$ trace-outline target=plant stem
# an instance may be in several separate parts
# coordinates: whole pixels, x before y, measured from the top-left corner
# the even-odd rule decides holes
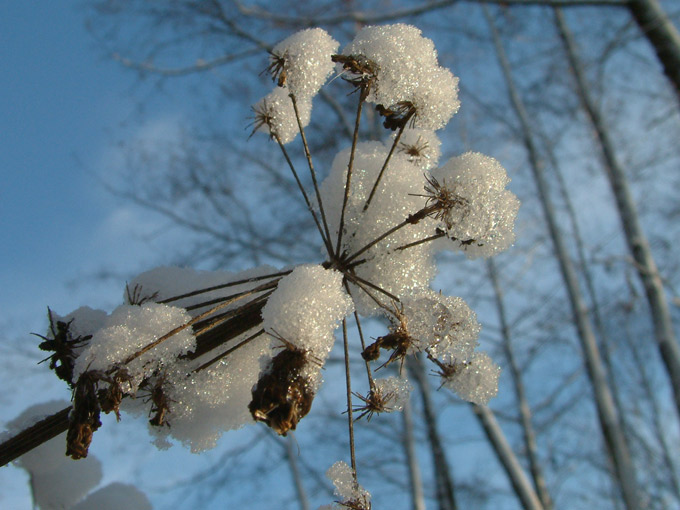
[[[319,189],[311,154],[307,141],[304,128],[300,118],[296,99],[294,95],[290,93],[290,96],[293,106],[301,137],[313,184],[323,224],[325,234],[327,241],[327,248],[329,248],[329,256],[332,256],[333,251],[332,247],[330,231],[328,225]]]
[[[355,451],[352,403],[351,377],[350,373],[349,354],[346,319],[343,319],[342,323],[344,352],[345,370],[346,383],[347,405],[348,424],[351,465],[354,474],[355,482],[357,479],[357,475]]]
[[[346,181],[338,233],[337,245],[335,254],[336,258],[340,258],[344,223],[344,218],[350,191],[352,173],[355,154],[358,141],[359,130],[363,103],[365,99],[364,96],[364,91],[362,90],[359,102],[358,104],[352,143],[349,162],[348,165]]]
[[[278,135],[274,134],[273,135],[279,146],[293,174],[297,184],[303,196],[308,209],[312,216],[322,239],[330,256],[333,257],[333,251],[330,239],[326,237],[307,194],[301,182],[293,164],[285,148]]]
[[[379,184],[386,169],[392,156],[394,151],[397,146],[406,126],[406,122],[400,128],[397,133],[389,152],[386,158],[374,184],[367,200],[363,208],[364,213],[367,210],[371,202]]]

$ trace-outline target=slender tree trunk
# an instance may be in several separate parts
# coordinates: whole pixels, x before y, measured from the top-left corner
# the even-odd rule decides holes
[[[619,489],[628,510],[637,510],[642,507],[637,483],[630,454],[625,441],[618,414],[607,379],[586,305],[581,293],[576,273],[557,223],[554,208],[550,199],[542,162],[535,144],[529,121],[528,115],[514,83],[509,63],[496,28],[487,8],[481,5],[488,22],[500,65],[506,82],[511,103],[520,123],[523,142],[527,151],[529,161],[559,266],[565,285],[583,354],[585,367],[592,387],[599,423],[614,470]]]
[[[520,414],[520,421],[522,429],[523,438],[530,470],[535,489],[542,506],[546,510],[552,510],[552,501],[538,457],[538,451],[535,431],[532,422],[532,416],[521,374],[516,361],[511,341],[510,329],[507,321],[502,291],[493,259],[488,259],[487,268],[494,291],[496,305],[498,313],[505,354],[513,383]],[[483,422],[485,418],[479,416],[482,411],[474,410]],[[520,494],[518,494],[527,508],[529,508]],[[501,460],[505,466],[505,462]]]
[[[416,450],[414,436],[414,431],[410,401],[408,399],[402,412],[402,417],[404,430],[403,439],[403,444],[405,451],[409,476],[411,500],[412,502],[412,510],[426,510],[424,492],[422,484],[422,478],[416,454]]]
[[[666,75],[670,81],[680,103],[680,34],[661,6],[659,0],[629,0],[628,9],[642,32],[654,49]]]
[[[554,9],[555,19],[575,80],[580,101],[592,124],[602,153],[604,166],[615,198],[627,244],[635,263],[636,270],[644,287],[651,313],[657,345],[669,376],[674,396],[676,409],[680,417],[680,348],[674,332],[669,307],[661,279],[647,239],[640,222],[636,206],[623,168],[616,156],[609,132],[601,115],[590,95],[582,66],[576,52],[576,45],[560,9]]]
[[[292,435],[284,439],[285,445],[285,453],[290,469],[292,478],[298,499],[300,510],[310,510],[309,502],[307,496],[297,462],[294,439]]]
[[[440,436],[436,425],[437,419],[431,397],[429,385],[422,362],[417,356],[409,357],[407,362],[409,373],[413,376],[420,391],[428,437],[433,460],[433,467],[435,474],[436,494],[439,510],[457,510],[454,492],[454,484]]]
[[[613,366],[611,342],[603,323],[599,300],[595,288],[594,280],[587,261],[585,247],[581,233],[576,212],[571,201],[568,189],[553,151],[551,147],[546,147],[549,161],[556,179],[572,229],[571,237],[574,241],[578,263],[590,302],[591,315],[598,337],[603,361],[607,374],[615,405],[620,412],[620,419],[626,441],[630,451],[630,444],[628,440],[629,432],[628,425],[624,409],[620,388],[616,380],[616,373]]]
[[[510,480],[512,486],[522,505],[525,510],[542,510],[544,508],[530,480],[524,471],[519,461],[515,455],[493,413],[488,407],[471,404],[473,411],[484,431],[497,457],[503,466]]]

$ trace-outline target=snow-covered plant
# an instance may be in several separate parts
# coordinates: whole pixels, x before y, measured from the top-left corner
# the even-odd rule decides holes
[[[254,132],[263,131],[279,146],[319,233],[325,257],[321,262],[280,269],[262,267],[239,273],[205,272],[176,268],[160,268],[144,273],[128,284],[124,304],[109,314],[84,307],[63,318],[50,312],[50,330],[39,347],[50,352],[50,365],[73,389],[73,403],[67,422],[67,453],[74,458],[84,458],[102,412],[147,414],[159,446],[167,446],[171,437],[198,451],[213,447],[222,432],[260,421],[284,436],[309,412],[321,382],[321,371],[335,342],[336,330],[341,326],[347,372],[350,366],[347,325],[350,314],[361,332],[360,317],[382,317],[389,329],[368,346],[359,338],[369,386],[367,395],[353,394],[348,376],[346,409],[351,432],[353,420],[402,409],[411,390],[405,375],[374,380],[373,370],[393,363],[401,369],[409,355],[429,358],[443,385],[471,402],[485,404],[496,394],[499,369],[486,354],[475,351],[480,327],[474,313],[461,298],[445,296],[431,288],[436,269],[435,254],[443,249],[461,252],[470,258],[491,256],[509,247],[514,240],[513,225],[520,202],[506,188],[510,178],[494,158],[471,152],[454,158],[437,168],[441,144],[434,130],[442,129],[458,109],[458,79],[439,65],[434,45],[415,27],[398,24],[363,28],[340,54],[337,42],[321,28],[300,31],[272,48],[268,69],[276,87],[254,106]],[[318,182],[305,130],[310,121],[313,98],[334,71],[354,89],[357,105],[353,143],[336,156],[323,182]],[[356,479],[355,453],[350,441],[351,467],[340,461],[329,470],[341,508],[370,509],[370,497]],[[372,103],[388,132],[385,143],[358,141],[362,109]],[[313,185],[311,192],[304,188],[287,148],[299,135]]]

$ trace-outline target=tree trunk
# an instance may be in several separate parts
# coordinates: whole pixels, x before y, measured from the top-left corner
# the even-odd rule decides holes
[[[496,28],[487,8],[481,5],[488,22],[500,65],[507,85],[510,101],[520,123],[523,142],[525,146],[552,242],[567,292],[583,355],[585,367],[592,387],[599,423],[614,470],[619,489],[628,510],[638,510],[641,506],[641,501],[630,454],[626,444],[618,415],[618,411],[613,400],[586,305],[580,290],[577,276],[557,223],[554,208],[550,199],[542,161],[536,148],[527,113],[513,80],[509,63]]]
[[[516,361],[511,343],[511,336],[506,317],[502,291],[493,259],[488,259],[487,268],[494,292],[501,330],[503,345],[512,379],[519,409],[523,438],[530,470],[536,492],[543,508],[547,510],[552,510],[552,501],[538,457],[538,451],[535,433],[532,422],[532,415],[519,368]],[[487,431],[486,418],[479,415],[484,411],[479,411],[475,408],[477,415],[482,420],[488,437],[491,432]],[[518,492],[518,495],[523,502],[526,508],[534,508],[527,505],[525,498]],[[501,453],[497,450],[498,457],[506,468],[506,461],[502,460]],[[495,424],[495,419],[492,415],[488,420],[493,420]],[[493,429],[493,423],[489,422],[489,427]],[[496,449],[496,443],[489,437]],[[513,480],[513,487],[517,490]]]
[[[478,419],[492,447],[510,480],[512,486],[522,505],[525,510],[540,510],[544,509],[530,481],[506,439],[493,413],[488,407],[471,404],[475,415]]]
[[[411,406],[409,398],[406,403],[402,412],[402,417],[404,429],[403,444],[407,460],[407,464],[411,491],[412,510],[426,510],[421,474],[416,454]]]
[[[582,66],[576,52],[576,46],[560,9],[554,9],[555,19],[575,80],[580,101],[592,124],[600,147],[607,176],[615,198],[627,244],[635,263],[635,267],[645,290],[651,313],[657,345],[669,376],[674,396],[676,409],[680,417],[680,349],[674,332],[670,311],[661,279],[647,239],[641,225],[635,203],[623,168],[616,157],[613,144],[603,118],[591,98]],[[680,73],[680,66],[676,71]]]
[[[437,419],[431,398],[429,385],[422,362],[416,355],[408,358],[409,373],[413,375],[421,395],[426,428],[433,460],[433,467],[435,474],[436,494],[439,510],[457,510],[454,492],[454,485],[445,453],[437,427]]]
[[[629,0],[628,9],[642,32],[654,49],[666,75],[671,83],[680,103],[680,34],[661,6],[658,0]]]

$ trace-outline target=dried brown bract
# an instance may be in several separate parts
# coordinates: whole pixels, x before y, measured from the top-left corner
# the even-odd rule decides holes
[[[69,417],[69,427],[67,433],[67,447],[66,454],[75,460],[87,457],[89,447],[94,432],[101,426],[100,415],[100,405],[97,396],[96,388],[100,373],[94,372],[85,372],[78,379],[73,392],[73,408]]]
[[[270,63],[264,72],[265,72],[271,75],[273,81],[276,82],[279,87],[283,87],[285,85],[287,78],[287,73],[285,69],[285,55],[279,55],[273,52],[270,52]]]
[[[170,403],[172,401],[167,395],[164,388],[165,379],[162,375],[154,383],[146,397],[145,402],[151,401],[151,407],[149,415],[154,415],[149,419],[149,423],[153,426],[160,427],[164,425],[169,427],[170,425],[166,417],[169,411]],[[144,385],[148,388],[151,383],[147,382]]]
[[[125,368],[120,368],[110,377],[104,377],[100,380],[108,383],[108,387],[98,390],[97,394],[102,411],[106,413],[114,412],[118,421],[120,421],[120,406],[124,393],[122,388],[123,384],[128,382],[132,379],[128,372]]]
[[[333,62],[342,64],[343,70],[347,73],[342,78],[353,85],[360,91],[361,102],[365,100],[376,82],[377,65],[374,62],[362,55],[352,55],[348,56],[336,54],[331,56]]]
[[[341,506],[347,508],[351,510],[371,510],[372,506],[370,501],[367,500],[367,498],[363,498],[359,499],[355,499],[349,500],[343,502],[339,501],[335,501]]]
[[[445,182],[440,184],[437,179],[431,176],[426,176],[427,183],[424,189],[427,200],[428,206],[435,206],[435,210],[431,215],[436,219],[443,222],[449,230],[454,226],[451,219],[451,211],[455,209],[460,210],[464,210],[463,217],[465,216],[466,212],[470,205],[469,201],[465,198],[458,195],[453,187],[447,187]]]
[[[380,349],[391,350],[392,353],[387,361],[378,368],[382,368],[399,359],[402,364],[413,343],[413,338],[408,334],[406,318],[402,310],[401,311],[395,303],[394,308],[394,313],[400,324],[391,328],[391,332],[381,337],[377,338],[375,342],[364,349],[361,356],[367,361],[376,361],[379,357]]]
[[[249,409],[254,419],[265,423],[279,434],[285,436],[289,430],[295,430],[297,423],[310,411],[315,392],[311,382],[305,374],[305,369],[309,363],[313,363],[305,352],[294,348],[289,345],[273,358],[271,369],[260,378],[252,393],[252,400],[249,405]]]
[[[353,412],[361,413],[354,419],[356,421],[366,416],[369,423],[374,414],[379,414],[383,412],[390,412],[394,410],[389,404],[395,399],[395,392],[390,392],[384,393],[378,388],[372,388],[365,397],[357,393],[352,393],[363,402],[363,405],[353,406]]]
[[[402,142],[399,143],[398,150],[406,154],[409,158],[413,160],[417,160],[426,157],[425,152],[429,147],[428,142],[422,140],[422,137],[418,137],[415,143],[409,144]]]
[[[259,129],[266,125],[269,129],[270,135],[273,138],[272,126],[273,120],[271,109],[268,105],[266,99],[251,108],[254,114],[253,119],[251,123],[252,127],[252,131],[248,138],[253,136]]]
[[[83,336],[74,338],[70,330],[72,320],[67,322],[55,320],[50,309],[48,307],[48,314],[50,325],[50,331],[51,337],[48,337],[34,333],[34,335],[44,340],[39,344],[39,348],[44,351],[51,351],[55,352],[43,361],[50,360],[49,368],[55,371],[56,375],[72,387],[73,371],[74,363],[76,356],[74,350],[83,346],[92,338],[92,335]]]
[[[155,301],[158,297],[159,293],[157,291],[150,295],[144,295],[142,291],[142,285],[136,284],[131,290],[128,284],[126,284],[126,297],[128,304],[133,305],[138,305],[140,306],[145,303]]]
[[[376,109],[379,114],[385,118],[383,123],[384,127],[393,131],[404,128],[409,123],[413,124],[416,116],[416,108],[410,101],[402,101],[389,108],[387,108],[382,105],[377,105]]]
[[[428,358],[438,366],[439,370],[433,371],[435,375],[439,376],[442,382],[441,383],[439,389],[450,379],[456,374],[460,367],[462,363],[460,362],[451,362],[445,363],[439,360],[428,354]]]

